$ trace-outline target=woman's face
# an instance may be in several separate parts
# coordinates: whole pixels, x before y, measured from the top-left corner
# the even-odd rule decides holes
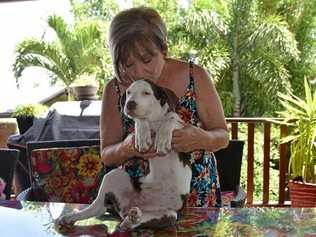
[[[158,48],[154,46],[153,55],[149,53],[146,49],[140,48],[137,56],[131,54],[127,59],[126,63],[122,67],[121,73],[121,77],[130,81],[133,81],[139,79],[147,79],[156,83],[161,74],[165,61],[165,56]]]

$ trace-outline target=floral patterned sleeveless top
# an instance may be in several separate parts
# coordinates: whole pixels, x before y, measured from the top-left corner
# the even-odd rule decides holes
[[[216,159],[213,153],[203,150],[199,150],[191,153],[186,153],[187,158],[191,164],[192,170],[191,189],[187,199],[186,206],[191,207],[221,207],[221,195],[219,182],[216,163]],[[185,93],[178,101],[177,112],[184,122],[192,124],[194,126],[201,127],[201,123],[197,112],[197,108],[195,88],[193,73],[193,65],[191,62],[189,72],[190,80]],[[149,171],[149,165],[148,161],[137,157],[138,158],[126,160],[121,168],[125,169],[132,178],[138,178],[146,175]],[[121,113],[121,117],[123,124],[124,138],[129,134],[134,131],[134,121]],[[115,85],[115,89],[119,95],[119,100],[121,96],[120,89],[116,80]],[[120,107],[119,111],[123,111]]]

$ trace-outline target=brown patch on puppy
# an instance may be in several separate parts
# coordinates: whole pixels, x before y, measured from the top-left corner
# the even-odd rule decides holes
[[[144,79],[143,80],[147,82],[151,85],[154,95],[160,102],[161,106],[162,106],[166,103],[168,103],[169,107],[169,110],[174,112],[176,111],[176,107],[178,103],[178,99],[179,100],[175,93],[171,90],[167,88],[159,86],[148,80]]]
[[[111,192],[105,194],[104,202],[104,206],[107,207],[108,210],[106,210],[114,216],[118,216],[118,214],[120,211],[120,206],[118,201],[114,194]]]
[[[182,160],[182,162],[184,166],[184,167],[188,165],[190,167],[191,167],[190,154],[190,153],[179,152],[178,155],[179,153],[179,158],[181,162]]]
[[[183,210],[186,205],[187,200],[189,196],[189,194],[183,194],[182,196],[181,194],[182,204],[182,208],[181,206],[180,210],[177,211],[179,211]]]
[[[173,216],[169,216],[165,215],[161,217],[163,218],[158,219],[156,218],[149,221],[145,223],[140,224],[137,228],[144,229],[142,228],[153,229],[161,229],[173,226],[177,225],[176,224],[176,218]]]
[[[141,186],[142,183],[138,180],[140,179],[136,177],[137,178],[133,177],[129,177],[131,178],[131,182],[133,187],[135,191],[139,193],[140,192],[142,191]]]

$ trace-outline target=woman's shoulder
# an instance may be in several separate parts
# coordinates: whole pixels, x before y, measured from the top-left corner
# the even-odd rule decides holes
[[[172,80],[177,79],[184,78],[188,78],[189,68],[189,63],[181,60],[170,58],[169,57],[166,61],[168,70],[167,69],[167,73],[170,80],[172,77]]]
[[[118,82],[117,84],[116,79],[112,79],[108,81],[107,82],[104,87],[102,100],[105,102],[110,103],[114,103],[120,95],[120,89],[118,87]]]
[[[116,87],[117,81],[114,77],[113,79],[111,79],[108,81],[107,82],[105,85],[105,88],[111,89],[110,88],[114,89]]]
[[[115,94],[120,94],[120,90],[119,85],[116,79],[114,78],[106,82],[105,86],[104,87],[104,93]]]
[[[178,72],[176,73],[186,73],[190,72],[190,65],[192,65],[193,73],[193,75],[200,77],[200,76],[205,77],[207,74],[207,72],[203,66],[194,63],[190,63],[189,61],[180,60],[178,59],[174,59],[170,58],[169,60],[168,58],[168,62],[172,69],[173,70]]]
[[[182,71],[183,70],[187,70],[189,66],[189,63],[185,61],[179,59],[169,58],[165,61],[169,64],[170,68]]]

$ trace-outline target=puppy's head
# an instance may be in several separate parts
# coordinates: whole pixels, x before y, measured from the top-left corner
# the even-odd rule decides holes
[[[131,118],[147,119],[151,120],[155,120],[159,119],[164,116],[166,112],[170,110],[174,111],[178,100],[177,96],[170,90],[166,88],[160,87],[156,85],[150,81],[141,79],[143,80],[138,80],[132,83],[127,89],[121,100],[121,108],[124,108],[124,114]]]

